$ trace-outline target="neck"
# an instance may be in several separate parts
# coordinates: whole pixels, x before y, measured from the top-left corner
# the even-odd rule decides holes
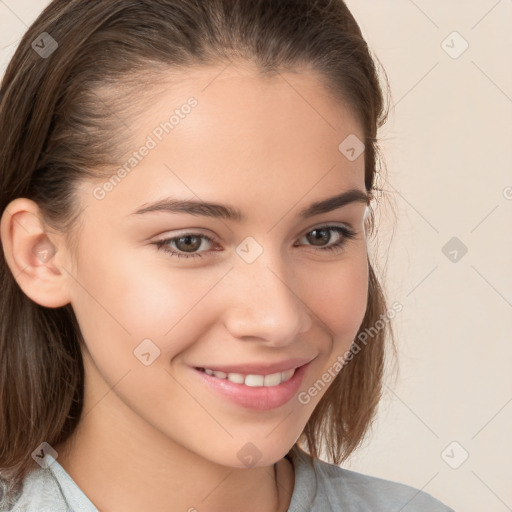
[[[157,512],[207,510],[211,512],[223,512],[227,509],[249,512],[286,512],[293,494],[294,482],[293,465],[284,458],[274,465],[242,469],[218,465],[175,443],[158,431],[145,424],[134,430],[134,419],[124,417],[117,404],[112,403],[116,393],[110,393],[86,414],[69,440],[55,447],[58,453],[58,462],[87,496],[100,512],[104,510],[111,512],[134,512],[142,510]]]

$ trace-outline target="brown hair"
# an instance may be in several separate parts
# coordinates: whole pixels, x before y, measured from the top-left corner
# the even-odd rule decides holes
[[[262,74],[308,67],[317,71],[332,95],[352,108],[364,130],[365,186],[370,195],[376,188],[377,165],[381,158],[377,141],[377,130],[386,122],[387,114],[375,64],[358,25],[343,0],[54,0],[28,29],[7,68],[0,90],[0,213],[16,197],[26,197],[37,202],[48,225],[64,232],[71,244],[77,232],[80,209],[74,190],[80,180],[101,178],[101,173],[118,164],[130,145],[121,129],[128,104],[133,106],[128,115],[136,115],[139,102],[131,101],[148,87],[147,76],[163,81],[173,69],[185,71],[194,66],[228,63],[234,58],[256,63]],[[78,424],[82,408],[84,373],[80,344],[83,340],[71,304],[57,308],[46,308],[30,300],[20,289],[0,250],[0,318],[0,465],[5,489],[18,487],[34,465],[31,454],[44,440],[53,446],[66,440]],[[297,443],[306,444],[312,457],[318,457],[324,440],[330,460],[339,465],[362,441],[373,419],[381,394],[386,339],[393,334],[389,322],[339,373],[315,409]],[[386,301],[374,269],[370,263],[368,305],[359,333],[371,328],[386,311]],[[45,37],[47,55],[41,55],[33,45]],[[374,213],[371,209],[366,228],[374,236]],[[46,34],[50,35],[58,46],[53,48]]]

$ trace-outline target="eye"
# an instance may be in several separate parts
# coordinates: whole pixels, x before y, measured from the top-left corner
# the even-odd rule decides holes
[[[315,228],[304,235],[304,236],[308,241],[312,241],[313,245],[317,245],[317,242],[327,242],[331,240],[330,232],[335,232],[338,238],[333,244],[315,248],[316,251],[321,252],[331,252],[340,253],[348,240],[355,238],[356,234],[352,229],[346,226],[334,226],[326,225]]]
[[[198,257],[202,257],[202,254],[192,252],[200,248],[204,240],[210,243],[214,243],[213,239],[203,234],[193,233],[186,233],[178,237],[170,238],[154,242],[158,249],[160,249],[174,257],[185,258]],[[176,244],[178,250],[173,249],[170,244]]]
[[[188,258],[203,257],[203,254],[196,252],[202,245],[203,241],[214,244],[215,240],[203,234],[197,233],[186,233],[177,237],[169,238],[153,242],[158,248],[169,254],[173,257],[182,258]],[[320,226],[306,233],[302,238],[305,238],[315,246],[330,241],[332,237],[331,233],[333,232],[337,235],[337,240],[329,245],[314,248],[316,252],[333,252],[340,253],[347,241],[354,238],[356,234],[352,229],[346,226]]]

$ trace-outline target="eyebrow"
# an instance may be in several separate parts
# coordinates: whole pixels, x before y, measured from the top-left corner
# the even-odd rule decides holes
[[[246,220],[246,216],[239,210],[232,206],[223,204],[191,200],[180,200],[175,198],[169,197],[150,204],[143,205],[132,214],[142,214],[150,212],[165,212],[177,214],[182,213],[201,216],[226,219],[238,222],[242,222]],[[366,192],[358,189],[351,189],[340,194],[311,204],[311,205],[300,210],[298,214],[299,218],[304,219],[320,214],[329,212],[342,207],[351,203],[358,202],[369,204],[370,198]]]

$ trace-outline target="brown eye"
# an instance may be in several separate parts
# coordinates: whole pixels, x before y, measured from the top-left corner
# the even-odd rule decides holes
[[[201,247],[202,240],[200,237],[193,235],[188,235],[176,239],[175,243],[177,248],[182,251],[189,252],[193,252],[199,249],[200,245]]]
[[[353,239],[356,235],[354,231],[345,226],[320,226],[309,232],[304,236],[312,246],[317,246],[316,251],[334,251],[342,248],[349,239]],[[333,236],[329,233],[334,231],[338,236],[338,240],[330,245],[324,245],[330,241]]]
[[[197,257],[202,257],[202,253],[196,252],[201,246],[204,239],[205,240],[213,244],[214,240],[206,235],[194,233],[188,233],[183,235],[158,241],[153,243],[160,249],[174,257],[182,257],[186,258]],[[177,250],[172,248],[173,244]]]
[[[331,238],[330,230],[323,228],[321,229],[316,229],[307,234],[306,236],[310,242],[314,245],[318,245],[317,242],[320,242],[320,245],[324,244],[329,242]],[[314,236],[310,236],[311,233]]]

